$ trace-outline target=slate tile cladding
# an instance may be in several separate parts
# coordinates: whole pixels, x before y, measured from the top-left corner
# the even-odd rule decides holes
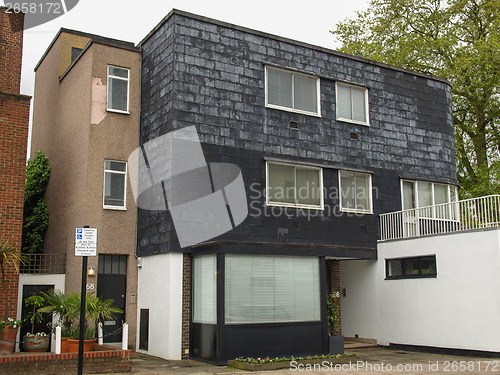
[[[324,166],[324,187],[338,187],[338,168],[371,173],[377,194],[374,198],[374,214],[361,217],[322,215],[310,220],[299,220],[300,231],[289,231],[287,242],[375,247],[378,213],[401,209],[400,177],[456,184],[456,168],[451,103],[451,86],[445,81],[332,51],[174,10],[142,43],[142,97],[141,142],[145,142],[173,130],[193,125],[197,128],[207,161],[234,163],[241,168],[249,196],[250,185],[255,181],[265,186],[265,158],[272,157]],[[276,66],[320,77],[321,117],[315,117],[265,107],[265,65]],[[139,210],[139,254],[146,255],[179,250],[169,213]],[[370,127],[336,120],[335,81],[350,83],[368,88]],[[249,217],[241,226],[218,239],[278,242],[277,228],[287,228],[292,220],[283,215],[278,217]],[[298,130],[290,128],[290,121],[298,122]],[[356,133],[357,139],[351,138],[352,133]]]

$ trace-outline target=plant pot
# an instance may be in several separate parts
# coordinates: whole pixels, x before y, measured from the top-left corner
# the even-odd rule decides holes
[[[329,336],[329,353],[333,355],[340,354],[344,354],[344,336],[342,335],[331,335],[333,336]]]
[[[67,353],[69,352],[68,343],[69,337],[61,337],[61,353]]]
[[[46,352],[49,346],[49,344],[50,336],[24,336],[23,339],[23,347],[24,351],[29,352]]]
[[[75,353],[79,351],[79,341],[77,338],[76,340],[72,339],[68,339],[67,341],[68,345],[68,349],[70,353]],[[95,347],[96,339],[92,339],[90,340],[84,340],[84,349],[83,347],[84,352],[87,352],[94,351]]]
[[[15,329],[10,330],[8,326],[5,326],[4,330],[0,333],[0,355],[10,354],[14,352],[15,348],[15,341],[17,336],[18,330],[18,328],[13,328]]]

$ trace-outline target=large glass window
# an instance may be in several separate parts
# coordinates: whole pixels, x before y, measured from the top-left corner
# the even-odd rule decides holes
[[[414,278],[437,277],[436,257],[435,254],[430,256],[425,256],[390,259],[386,259],[386,279],[402,279]]]
[[[310,208],[323,208],[322,175],[322,168],[268,162],[267,165],[267,184],[266,195],[268,204],[281,205]]]
[[[339,171],[340,187],[340,200],[341,210],[344,211],[364,213],[372,213],[371,175],[364,173],[358,173],[346,171]]]
[[[365,88],[341,83],[337,82],[336,86],[337,112],[337,119],[339,120],[357,123],[365,125],[368,125],[368,90]]]
[[[320,321],[320,296],[319,259],[315,257],[269,256],[260,256],[228,254],[225,259],[225,324],[290,322],[295,321]]]
[[[126,208],[125,200],[126,192],[126,185],[127,163],[119,161],[106,160],[104,167],[104,208],[111,208],[122,209]]]
[[[420,216],[441,218],[442,219],[450,219],[455,217],[456,213],[451,205],[447,205],[435,207],[431,207],[452,202],[456,202],[458,198],[457,187],[452,185],[422,181],[402,180],[402,206],[403,210],[407,210],[419,208],[425,208],[419,211]]]
[[[216,259],[216,255],[205,255],[203,256],[198,256],[193,258],[193,322],[197,323],[212,324],[217,324],[217,308],[216,310],[217,298]]]
[[[108,66],[108,78],[107,82],[108,86],[107,95],[107,110],[124,113],[128,113],[129,107],[129,69],[116,67],[112,66]]]
[[[320,115],[319,92],[319,78],[303,74],[293,72],[268,66],[266,69],[266,106],[271,107],[299,112],[307,114]]]

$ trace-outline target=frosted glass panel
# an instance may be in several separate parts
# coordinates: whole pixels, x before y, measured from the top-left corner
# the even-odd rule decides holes
[[[217,319],[216,308],[217,297],[216,290],[216,256],[213,255],[193,257],[193,322],[197,323],[216,324]]]
[[[337,109],[338,117],[346,119],[352,119],[351,96],[351,91],[349,86],[339,85],[337,87]]]
[[[448,185],[438,184],[434,184],[434,192],[435,200],[434,204],[439,205],[437,204],[447,203],[449,202],[448,197]]]
[[[225,266],[225,314],[226,324],[251,323],[265,323],[299,321],[316,321],[320,319],[319,261],[317,257],[261,256],[239,255],[226,255]]]
[[[351,88],[352,104],[353,120],[358,121],[366,122],[365,95],[365,90],[352,87]]]
[[[368,176],[360,175],[356,175],[356,209],[359,210],[370,211],[370,189]]]
[[[320,189],[319,170],[300,168],[296,168],[296,187],[297,203],[307,205],[315,205],[317,206],[321,205]]]
[[[431,206],[433,204],[432,201],[432,184],[428,182],[419,181],[417,185],[418,187],[418,206],[421,207]]]
[[[403,210],[413,209],[416,208],[415,203],[416,203],[415,198],[414,186],[414,182],[404,181],[403,182]]]
[[[346,173],[342,172],[341,175],[341,184],[340,182],[341,188],[342,208],[347,209],[355,209],[355,176],[351,173]]]
[[[276,164],[268,164],[269,171],[268,182],[268,188],[269,200],[270,202],[287,203],[295,203],[295,168],[291,166]]]
[[[317,95],[316,84],[317,80],[318,79],[300,75],[294,75],[294,108],[297,109],[312,112],[317,112]]]
[[[268,103],[281,106],[292,108],[292,73],[285,71],[276,69],[268,68],[267,72],[268,86]]]

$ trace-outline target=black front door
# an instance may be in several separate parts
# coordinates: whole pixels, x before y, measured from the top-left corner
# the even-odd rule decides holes
[[[52,321],[52,314],[43,314],[42,321],[39,322],[35,321],[34,324],[34,332],[32,332],[32,326],[31,322],[27,320],[28,314],[33,307],[27,307],[24,302],[26,298],[30,297],[34,295],[41,295],[40,292],[47,292],[51,289],[54,289],[54,285],[23,285],[22,297],[23,303],[21,311],[21,315],[23,320],[25,320],[21,327],[20,332],[21,341],[24,336],[28,333],[39,333],[43,332],[50,335],[51,331],[51,327],[49,325]],[[20,350],[24,352],[22,342],[20,345]],[[49,350],[50,352],[50,345]]]
[[[125,321],[126,295],[126,274],[127,256],[117,255],[99,255],[98,277],[97,288],[97,295],[104,299],[114,299],[113,306],[123,310],[123,314],[115,314],[114,320],[104,320],[103,325],[104,343],[118,342],[122,342],[122,333],[120,329]]]

